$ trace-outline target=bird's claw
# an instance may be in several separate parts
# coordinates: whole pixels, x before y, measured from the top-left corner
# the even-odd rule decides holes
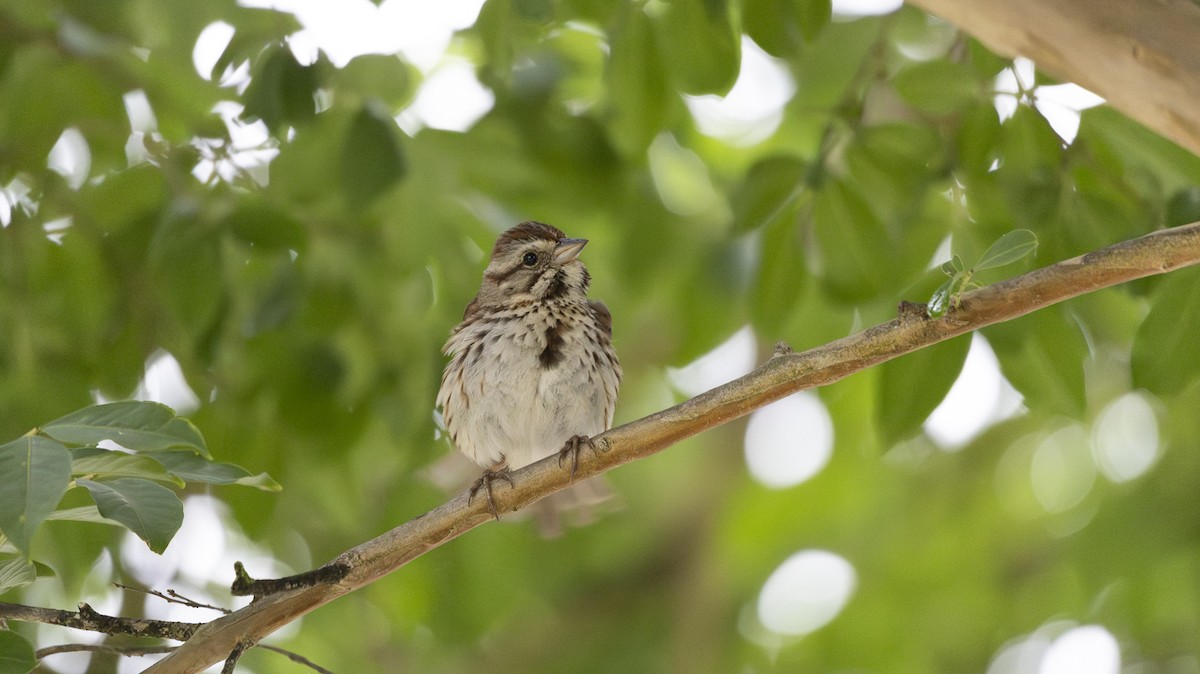
[[[468,493],[468,505],[470,505],[477,493],[484,488],[487,499],[489,511],[498,522],[500,518],[493,497],[492,483],[497,480],[502,480],[507,482],[511,488],[515,487],[507,466],[497,469],[486,469],[482,476],[473,484]]]
[[[572,483],[575,477],[579,464],[579,456],[584,445],[589,448],[598,455],[600,450],[595,443],[589,436],[583,435],[575,435],[568,439],[558,454],[558,464],[562,469],[564,460],[569,456],[571,461],[570,480]]]

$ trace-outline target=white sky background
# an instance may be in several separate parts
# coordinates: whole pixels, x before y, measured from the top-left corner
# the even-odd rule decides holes
[[[465,131],[490,109],[494,98],[475,78],[472,64],[446,53],[455,31],[473,25],[483,0],[387,0],[377,7],[366,0],[244,0],[243,4],[293,12],[305,27],[289,41],[301,61],[312,61],[320,48],[337,67],[363,53],[400,53],[426,76],[411,107],[396,118],[410,134],[424,127]],[[756,622],[746,635],[769,648],[783,646],[788,635],[815,630],[832,620],[852,598],[857,579],[851,562],[830,551],[798,550],[766,578],[757,602]],[[747,426],[745,446],[748,473],[769,489],[797,488],[823,470],[834,448],[834,428],[818,395],[806,391],[754,413]],[[734,144],[750,145],[772,134],[796,86],[786,68],[744,37],[742,73],[729,95],[690,97],[686,101],[701,131]],[[1002,377],[994,354],[983,337],[975,336],[960,379],[926,424],[926,432],[942,449],[955,450],[999,420],[1020,412],[1020,397]],[[1044,630],[1014,643],[999,653],[988,674],[1068,674],[1085,661],[1096,672],[1117,672],[1121,659],[1112,635],[1099,626],[1084,626],[1047,636]],[[1038,88],[1035,96],[1027,96],[1033,81],[1033,64],[1023,60],[996,80],[996,105],[1003,118],[1011,115],[1024,91],[1025,102],[1036,105],[1067,143],[1075,137],[1079,110],[1102,101],[1072,84]],[[674,387],[691,396],[746,373],[759,361],[754,332],[748,326],[690,366],[668,372]],[[183,381],[177,364],[168,353],[155,357],[139,394],[187,409],[199,403]],[[1113,480],[1127,479],[1152,464],[1158,443],[1130,459],[1117,450],[1101,447],[1096,459]],[[49,163],[73,181],[87,177],[87,154],[74,136],[65,133]],[[205,77],[232,33],[228,25],[214,24],[199,40],[194,55],[198,71]],[[900,0],[834,0],[835,18],[888,13],[900,7]],[[1147,428],[1155,422],[1148,403],[1137,398],[1116,402],[1108,418],[1124,415]],[[264,128],[230,123],[239,147],[258,148],[266,137]],[[196,541],[196,555],[213,547],[213,534],[178,537],[170,549],[178,558],[188,559],[187,541]],[[213,504],[189,502],[188,522],[210,526],[217,516]],[[227,543],[253,556],[252,545],[238,537]],[[274,155],[270,152],[247,157],[248,164],[263,164]],[[213,510],[211,518],[191,511],[203,508]],[[230,108],[221,113],[231,120],[239,111]],[[131,119],[138,101],[131,101]]]

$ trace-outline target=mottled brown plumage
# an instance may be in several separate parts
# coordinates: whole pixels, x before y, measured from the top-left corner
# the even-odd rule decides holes
[[[581,446],[591,445],[588,438],[610,428],[622,371],[611,342],[612,316],[603,303],[586,298],[591,278],[578,256],[587,240],[567,238],[560,230],[544,223],[524,222],[502,233],[495,244],[478,293],[468,305],[461,323],[454,328],[443,350],[449,357],[438,398],[447,430],[455,447],[487,470],[472,492],[486,486],[490,505],[492,480],[507,479],[507,469],[517,469],[561,450],[571,459],[573,476]]]

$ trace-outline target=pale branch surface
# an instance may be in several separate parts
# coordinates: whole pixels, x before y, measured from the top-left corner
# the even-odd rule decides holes
[[[913,4],[956,25],[998,53],[1008,56],[1023,55],[1056,77],[1079,84],[1103,97],[1118,110],[1195,153],[1200,154],[1200,44],[1200,6],[1190,0],[1161,0],[1157,2],[1132,2],[1120,0],[908,0]]]
[[[576,479],[584,479],[657,452],[677,442],[730,421],[797,391],[825,385],[888,360],[995,323],[1002,322],[1098,289],[1200,263],[1200,223],[1162,230],[963,294],[958,308],[935,320],[905,303],[896,319],[826,345],[798,353],[777,346],[775,355],[753,372],[668,409],[608,431],[594,440],[602,451],[580,463]],[[340,580],[313,584],[259,597],[247,607],[203,625],[186,643],[146,671],[156,673],[194,673],[223,661],[311,610],[366,585],[440,545],[492,519],[482,498],[469,507],[465,493],[442,505],[344,553],[323,568],[334,568]],[[560,468],[554,455],[514,473],[515,487],[496,490],[496,505],[501,512],[513,512],[569,485],[569,470]]]

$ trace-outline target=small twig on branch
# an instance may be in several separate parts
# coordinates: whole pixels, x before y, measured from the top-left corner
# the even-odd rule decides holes
[[[63,644],[42,648],[35,651],[35,658],[39,660],[51,655],[73,652],[95,652],[123,656],[135,657],[156,654],[169,653],[180,646],[170,645],[142,646],[120,646],[97,644]]]
[[[233,674],[236,668],[236,664],[244,653],[250,646],[245,643],[239,641],[235,646],[226,659],[222,670],[222,674]]]
[[[829,384],[880,363],[974,330],[1002,322],[1098,289],[1200,263],[1200,222],[1155,232],[963,294],[956,309],[939,318],[923,317],[909,306],[894,320],[805,352],[777,354],[753,372],[668,409],[607,431],[592,440],[604,443],[608,451],[581,462],[575,479],[584,479],[660,451],[677,442],[730,421],[798,391]],[[311,610],[370,583],[444,543],[493,519],[484,500],[469,504],[465,493],[433,510],[343,553],[327,566],[348,570],[338,581],[297,587],[273,594],[259,595],[250,605],[202,626],[187,643],[148,669],[147,674],[193,674],[227,658],[245,639],[255,642]],[[570,471],[558,468],[555,455],[513,473],[514,487],[496,492],[497,510],[511,513],[570,485]]]
[[[308,667],[321,674],[333,674],[333,672],[321,666],[294,652],[290,651],[274,646],[260,643],[256,647],[274,652],[283,655],[298,664]]]
[[[167,589],[166,594],[170,597],[187,606],[195,608],[201,608],[213,610],[226,614],[232,613],[231,609],[208,604],[193,600],[179,593],[172,589]]]
[[[349,573],[350,567],[344,563],[336,562],[328,564],[313,570],[279,579],[254,579],[247,573],[241,561],[234,562],[235,578],[230,591],[234,596],[250,596],[259,597],[323,584],[327,585],[337,583]]]
[[[174,603],[184,605],[193,608],[200,608],[218,611],[224,614],[228,614],[232,612],[230,609],[203,603],[192,600],[171,589],[166,590],[166,593],[153,590],[132,587],[119,583],[114,583],[115,586],[121,589],[145,594],[157,597],[169,603]]]
[[[189,623],[139,618],[112,617],[100,614],[86,604],[80,604],[80,612],[74,612],[0,602],[0,621],[9,620],[57,625],[101,633],[186,641],[204,623]],[[70,652],[99,652],[122,656],[142,656],[152,654],[169,653],[180,647],[174,645],[124,646],[87,644],[63,644],[39,649],[34,653],[37,659],[56,654]],[[167,594],[114,583],[117,587],[154,596],[169,602],[196,608],[206,608],[229,614],[230,610],[194,601],[172,590],[167,590]],[[275,646],[259,644],[255,646],[286,656],[291,660],[323,674],[332,674],[327,670],[295,652]]]

